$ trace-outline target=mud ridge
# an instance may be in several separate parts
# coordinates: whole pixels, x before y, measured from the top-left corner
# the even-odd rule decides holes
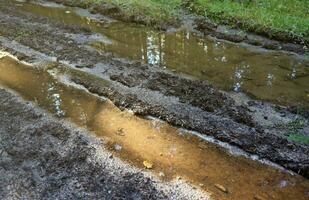
[[[283,131],[275,128],[269,130],[261,121],[253,119],[257,113],[252,113],[247,104],[238,105],[229,95],[223,93],[208,83],[194,80],[174,74],[164,69],[140,63],[117,59],[110,55],[103,54],[80,42],[75,41],[71,36],[75,34],[83,34],[86,38],[90,32],[79,27],[69,26],[59,23],[51,22],[44,18],[25,13],[12,8],[0,6],[0,34],[16,43],[2,42],[1,46],[27,60],[31,60],[18,44],[26,46],[39,52],[57,58],[58,62],[69,63],[70,67],[75,66],[82,69],[83,73],[93,74],[99,78],[107,81],[109,85],[103,85],[77,74],[72,74],[71,80],[78,84],[82,85],[91,92],[109,98],[119,107],[132,109],[137,115],[145,116],[150,115],[164,120],[175,126],[184,128],[212,136],[220,140],[239,147],[247,152],[272,161],[286,168],[294,171],[308,178],[309,174],[309,147],[288,141],[283,135]]]
[[[111,99],[119,108],[127,108],[133,110],[135,114],[145,116],[154,116],[164,120],[173,125],[200,132],[200,133],[212,136],[221,141],[226,142],[239,147],[249,153],[258,155],[260,158],[264,158],[272,161],[286,168],[294,171],[308,178],[309,166],[308,159],[309,151],[308,147],[293,143],[281,137],[271,133],[259,132],[254,128],[243,126],[228,119],[207,114],[198,112],[175,110],[173,111],[158,105],[146,103],[138,99],[136,95],[132,95],[122,94],[110,88],[94,84],[80,77],[73,77],[72,80],[76,83],[82,85],[91,92]]]
[[[0,133],[1,143],[0,150],[1,154],[0,163],[0,182],[2,186],[0,189],[0,199],[53,199],[88,198],[121,199],[172,199],[176,198],[187,199],[201,199],[208,198],[195,190],[186,188],[185,184],[181,183],[165,183],[150,176],[141,171],[129,166],[114,158],[110,158],[110,153],[103,149],[98,152],[98,147],[103,145],[84,131],[48,116],[34,106],[23,101],[11,93],[3,89],[0,89],[0,100],[1,124]]]

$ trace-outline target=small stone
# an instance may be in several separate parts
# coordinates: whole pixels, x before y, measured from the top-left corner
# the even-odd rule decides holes
[[[158,154],[161,156],[163,156],[163,153]]]
[[[162,172],[160,172],[159,175],[160,177],[164,177],[166,175]]]
[[[122,150],[122,146],[118,144],[115,144],[114,149],[117,151],[121,151]]]
[[[287,187],[288,186],[288,182],[286,180],[282,180],[281,182],[280,180],[279,187],[280,188],[282,188],[280,189]]]
[[[111,153],[108,158],[111,159],[113,158],[113,155]]]
[[[222,191],[222,192],[227,193],[228,193],[228,190],[223,186],[219,184],[215,184],[215,187]]]
[[[152,163],[148,161],[144,161],[143,164],[146,169],[152,169],[153,167],[153,163]]]
[[[72,12],[68,11],[65,11],[66,14],[70,14]]]

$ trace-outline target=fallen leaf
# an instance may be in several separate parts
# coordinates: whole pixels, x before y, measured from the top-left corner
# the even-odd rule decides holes
[[[152,169],[153,167],[153,163],[152,163],[148,161],[144,161],[143,164],[146,169]]]

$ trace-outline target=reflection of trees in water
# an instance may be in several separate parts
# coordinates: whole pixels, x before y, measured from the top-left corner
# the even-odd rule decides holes
[[[115,42],[108,46],[107,51],[116,53],[122,57],[131,58],[142,61],[149,64],[154,64],[194,76],[202,80],[207,80],[222,89],[226,90],[243,91],[265,99],[269,98],[274,99],[278,96],[285,96],[290,99],[292,93],[300,98],[303,93],[304,87],[304,80],[303,65],[293,65],[295,62],[294,58],[288,55],[269,52],[257,52],[237,45],[200,37],[196,36],[192,33],[182,32],[164,33],[138,27],[114,27],[109,35]],[[295,84],[300,85],[295,88]]]

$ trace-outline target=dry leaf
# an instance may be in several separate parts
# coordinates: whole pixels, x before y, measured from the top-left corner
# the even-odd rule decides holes
[[[144,161],[143,164],[146,169],[152,169],[153,167],[153,163],[146,161]]]

